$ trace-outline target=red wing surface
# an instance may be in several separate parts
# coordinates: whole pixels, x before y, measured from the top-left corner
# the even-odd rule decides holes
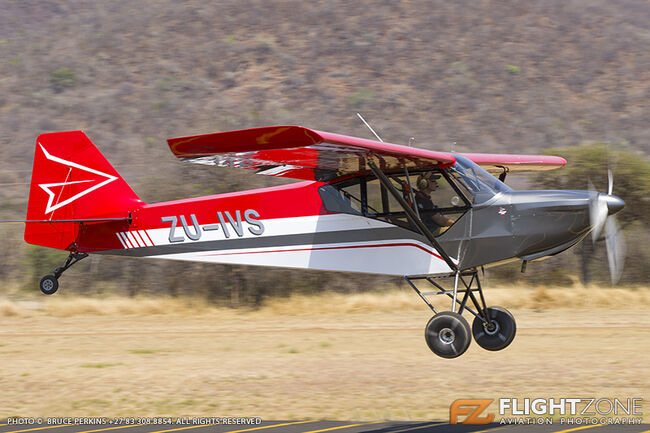
[[[275,126],[169,139],[168,143],[172,151],[177,157],[191,162],[218,166],[242,168],[254,170],[259,174],[307,180],[326,181],[345,176],[368,172],[366,160],[370,158],[384,171],[401,170],[406,166],[411,169],[449,166],[455,162],[454,156],[448,153],[432,151],[308,129],[297,126]]]
[[[545,155],[527,155],[505,154],[464,153],[462,155],[466,157],[490,172],[502,172],[505,167],[510,172],[537,171],[550,170],[562,167],[566,165],[566,160],[560,157]]]

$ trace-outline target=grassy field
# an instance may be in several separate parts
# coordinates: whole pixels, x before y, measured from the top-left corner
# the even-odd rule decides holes
[[[397,290],[376,294],[299,297],[272,300],[259,310],[214,308],[198,300],[151,299],[79,298],[61,295],[25,299],[15,295],[0,300],[0,416],[200,416],[260,416],[266,419],[446,419],[450,403],[458,398],[543,397],[649,397],[650,384],[647,367],[650,363],[650,289],[577,288],[569,290],[504,288],[487,290],[490,303],[509,307],[519,322],[515,342],[503,352],[486,352],[473,342],[465,356],[450,361],[433,356],[424,343],[423,329],[430,314],[414,293]]]

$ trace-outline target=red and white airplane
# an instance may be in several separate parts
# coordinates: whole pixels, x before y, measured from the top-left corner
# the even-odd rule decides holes
[[[304,180],[288,185],[151,204],[143,203],[82,131],[43,134],[37,138],[25,233],[27,243],[69,251],[67,262],[41,280],[40,289],[48,295],[58,290],[58,279],[65,270],[90,253],[207,262],[357,272],[403,276],[436,314],[425,328],[428,347],[441,357],[457,357],[467,349],[472,336],[487,350],[501,350],[514,339],[516,324],[507,309],[486,306],[477,272],[482,266],[513,260],[531,261],[566,250],[593,230],[600,231],[606,218],[625,205],[616,196],[587,191],[514,191],[502,182],[509,171],[544,170],[562,167],[567,162],[560,157],[486,154],[452,154],[329,133],[296,126],[276,126],[170,139],[169,146],[177,157],[193,163],[248,169],[260,174]],[[434,293],[452,297],[451,311],[438,313],[429,300]],[[437,291],[422,292],[415,282],[429,282]],[[453,288],[444,289],[438,277],[453,277]],[[473,330],[461,315],[464,310],[475,316]],[[483,168],[501,173],[500,181]]]

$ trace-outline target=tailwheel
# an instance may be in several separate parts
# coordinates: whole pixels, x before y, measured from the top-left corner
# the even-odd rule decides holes
[[[437,355],[446,358],[455,358],[463,354],[468,348],[471,341],[471,333],[469,324],[460,314],[448,311],[439,313],[432,317],[427,324],[425,330],[425,337],[428,347]]]
[[[45,275],[40,281],[39,285],[40,289],[43,293],[47,295],[51,295],[55,293],[58,289],[59,284],[58,283],[58,279],[53,275]]]
[[[501,350],[507,347],[514,339],[516,332],[516,323],[514,318],[510,312],[504,308],[496,306],[492,306],[484,310],[489,318],[489,322],[485,322],[483,318],[479,316],[475,317],[472,326],[472,333],[477,343],[486,350],[495,351]]]
[[[40,280],[39,287],[42,292],[47,295],[52,295],[57,291],[59,286],[58,279],[66,270],[79,261],[88,256],[88,253],[70,252],[70,253],[63,265],[56,268],[51,275],[46,275]]]

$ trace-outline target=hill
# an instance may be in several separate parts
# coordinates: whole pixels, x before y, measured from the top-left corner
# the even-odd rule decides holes
[[[649,6],[647,2],[593,0],[526,2],[443,1],[273,2],[262,1],[178,2],[163,0],[96,2],[50,0],[0,3],[0,174],[2,219],[24,216],[35,135],[50,131],[83,129],[147,202],[273,184],[276,180],[245,174],[183,166],[172,158],[163,139],[170,137],[276,124],[299,124],[318,129],[366,137],[370,136],[353,113],[360,110],[387,141],[405,144],[412,135],[417,146],[441,150],[519,152],[538,152],[547,146],[560,147],[595,141],[626,147],[646,158],[649,152],[648,101],[650,94]],[[22,243],[20,230],[1,228],[7,248],[1,253],[7,265],[0,275],[24,283],[34,261]],[[112,278],[122,281],[140,265],[120,263]]]

